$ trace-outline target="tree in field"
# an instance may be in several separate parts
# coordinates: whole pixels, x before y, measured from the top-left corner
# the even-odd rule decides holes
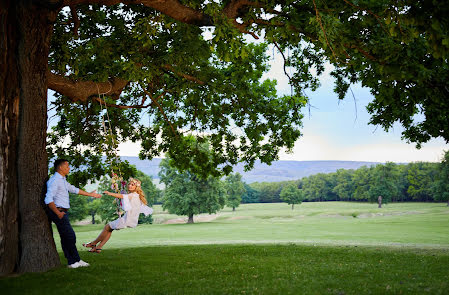
[[[259,183],[252,183],[251,185],[254,189],[258,191],[259,201],[259,202],[263,203],[267,203],[280,202],[280,198],[279,195],[282,188],[282,184],[280,183],[266,182],[263,182]]]
[[[409,167],[407,177],[408,183],[409,185],[407,191],[408,195],[414,200],[421,201],[428,201],[432,198],[433,188],[435,181],[437,171],[436,166],[439,164],[429,163],[424,163],[421,162],[409,164]]]
[[[71,206],[70,215],[70,219],[72,222],[81,220],[85,218],[88,214],[88,207],[87,202],[88,204],[90,198],[84,198],[74,194],[69,194],[70,206]]]
[[[173,164],[173,159],[166,159],[161,160],[159,176],[161,180],[166,186],[163,198],[163,209],[172,214],[183,215],[188,217],[187,223],[194,223],[193,216],[202,213],[215,213],[224,207],[226,199],[226,192],[222,181],[217,177],[210,176],[205,179],[201,178],[194,174],[188,171],[180,172]]]
[[[292,206],[292,210],[294,210],[294,205],[297,204],[301,204],[304,199],[304,195],[303,191],[299,189],[296,183],[292,183],[283,187],[281,191],[280,196],[281,200]]]
[[[390,162],[383,165],[377,165],[373,170],[373,175],[372,173],[373,181],[373,185],[371,185],[368,192],[369,200],[377,203],[380,195],[382,198],[382,203],[387,203],[395,200],[395,198],[398,194],[398,188],[397,183],[398,179],[398,175],[396,167],[396,164]],[[381,208],[381,202],[378,207]]]
[[[449,206],[449,151],[446,151],[440,164],[439,165],[439,174],[436,181],[434,185],[434,197],[436,201],[447,201],[447,206]]]
[[[448,59],[449,47],[447,14],[449,5],[446,1],[340,1],[308,0],[286,2],[270,0],[256,1],[241,0],[219,1],[138,0],[134,1],[108,0],[5,0],[0,2],[0,115],[2,142],[1,148],[0,273],[43,271],[60,264],[42,204],[48,161],[46,149],[48,141],[50,157],[69,155],[71,166],[90,168],[81,176],[85,180],[99,177],[109,170],[100,159],[117,141],[132,140],[142,142],[141,156],[149,158],[166,152],[180,169],[193,169],[197,174],[212,175],[227,174],[235,163],[243,160],[250,169],[258,158],[267,164],[277,159],[280,148],[291,149],[299,136],[302,116],[300,109],[305,104],[304,89],[315,90],[319,85],[318,79],[327,61],[335,67],[332,74],[336,79],[335,91],[342,100],[352,83],[359,83],[371,89],[374,99],[368,106],[372,123],[388,129],[398,120],[404,127],[403,137],[419,145],[434,137],[449,139]],[[267,69],[266,43],[279,50],[285,58],[285,71],[289,76],[292,87],[291,96],[277,96],[274,81],[259,79]],[[47,140],[47,88],[56,92],[56,99],[50,108],[56,112],[56,123]],[[190,132],[198,134],[200,142],[210,141],[214,155],[206,161],[202,150],[188,140]],[[108,106],[113,133],[110,137],[101,132],[104,105]],[[264,35],[266,44],[252,45],[243,37]],[[149,115],[145,126],[140,119],[143,112]]]
[[[97,214],[98,214],[101,207],[101,199],[93,199],[87,201],[87,209],[88,213],[91,217],[91,224],[96,224],[97,222],[97,220],[95,218]]]
[[[235,212],[235,208],[239,206],[242,200],[242,196],[246,191],[244,185],[245,184],[241,181],[242,177],[243,176],[238,173],[234,173],[236,174],[231,174],[227,176],[224,183],[226,191],[227,196],[226,201],[226,205],[232,208]]]
[[[363,166],[356,170],[353,177],[354,187],[355,191],[354,192],[354,199],[358,201],[368,201],[370,197],[369,195],[369,191],[372,185],[372,175],[374,168],[375,167],[369,167]]]
[[[242,196],[242,203],[257,203],[260,201],[259,198],[259,191],[256,190],[246,183],[244,183],[245,192]]]
[[[354,170],[350,170],[340,169],[334,174],[335,178],[335,182],[336,184],[332,191],[338,196],[338,200],[344,200],[349,201],[353,199],[354,191],[354,184],[353,180]]]

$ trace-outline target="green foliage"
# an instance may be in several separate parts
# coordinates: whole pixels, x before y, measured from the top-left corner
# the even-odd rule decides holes
[[[302,200],[304,199],[304,195],[303,191],[298,188],[297,184],[293,183],[283,187],[280,193],[280,196],[281,200],[292,206],[292,211],[293,209],[295,204],[301,204]]]
[[[100,215],[101,219],[104,223],[107,223],[114,220],[118,218],[116,200],[117,199],[113,197],[108,195],[103,195],[100,200],[100,205],[98,209],[98,214]],[[111,185],[111,181],[109,177],[102,177],[99,184],[98,191],[99,192],[108,191],[112,191]]]
[[[106,7],[95,5],[78,5],[77,10],[81,18],[78,40],[65,25],[71,17],[65,10],[59,14],[51,49],[49,64],[54,73],[65,74],[68,70],[71,79],[106,81],[110,76],[118,77],[131,81],[120,97],[101,96],[109,103],[120,105],[139,105],[147,99],[161,97],[157,103],[153,103],[146,109],[133,108],[127,109],[108,108],[109,115],[106,119],[106,126],[112,125],[113,140],[102,133],[102,123],[104,112],[96,101],[90,100],[73,104],[65,97],[57,94],[53,104],[57,114],[57,122],[49,134],[49,155],[53,157],[68,154],[79,159],[71,164],[76,168],[87,167],[86,177],[99,177],[105,173],[108,165],[96,159],[95,169],[90,169],[91,159],[103,151],[113,160],[113,149],[117,142],[129,140],[142,142],[141,158],[151,158],[164,153],[174,159],[176,167],[182,170],[188,169],[202,176],[228,174],[231,170],[231,166],[243,160],[249,170],[257,158],[267,164],[277,159],[280,148],[291,149],[300,135],[299,129],[303,115],[299,111],[306,101],[301,95],[278,96],[275,87],[277,82],[269,80],[262,81],[261,77],[268,70],[266,53],[268,45],[247,43],[240,32],[233,27],[210,3],[205,10],[213,14],[216,22],[213,38],[206,40],[201,29],[195,26],[178,22],[149,8],[131,5]],[[214,154],[206,159],[200,144],[208,141]],[[190,135],[193,131],[197,134],[199,145],[191,141]],[[232,127],[238,127],[240,132],[233,132]],[[70,139],[70,145],[61,144]],[[145,121],[140,120],[145,113]]]
[[[439,164],[438,171],[439,173],[436,179],[436,181],[434,185],[435,200],[440,201],[447,201],[449,207],[449,151],[446,151],[443,158],[441,163]]]
[[[101,207],[101,200],[99,199],[89,198],[87,202],[87,209],[88,213],[92,218],[92,224],[95,224],[96,222],[95,217],[96,215],[99,211]]]
[[[266,164],[277,159],[281,148],[291,149],[299,136],[303,116],[300,109],[308,102],[304,89],[316,90],[326,61],[335,66],[332,74],[336,79],[334,90],[340,99],[344,98],[351,84],[357,83],[370,88],[375,99],[366,107],[372,116],[370,122],[389,130],[396,121],[404,127],[403,138],[419,146],[435,136],[449,140],[449,79],[448,3],[439,1],[395,1],[387,0],[354,2],[344,1],[305,0],[301,1],[262,1],[254,5],[244,4],[233,19],[228,18],[229,1],[182,1],[185,6],[201,15],[201,20],[181,22],[143,5],[118,5],[104,6],[90,3],[76,6],[80,24],[78,37],[72,31],[72,17],[68,10],[61,10],[55,23],[49,58],[49,67],[52,72],[79,81],[106,82],[118,78],[130,81],[120,95],[98,95],[109,104],[118,105],[126,109],[109,107],[109,115],[105,120],[113,135],[102,134],[102,123],[105,112],[92,96],[85,101],[56,94],[56,100],[51,102],[56,112],[56,122],[48,136],[48,152],[51,158],[69,155],[71,164],[79,171],[74,172],[75,184],[83,184],[89,179],[97,179],[119,163],[114,163],[114,150],[118,142],[129,140],[142,142],[141,158],[151,158],[165,153],[172,158],[176,167],[205,177],[230,174],[232,165],[242,161],[249,170],[257,159]],[[292,88],[290,97],[276,94],[276,81],[261,79],[268,69],[266,52],[270,45],[284,53],[285,64]],[[265,41],[254,45],[242,32],[263,36]],[[371,188],[372,192],[392,194],[391,185]],[[200,145],[205,142],[210,143],[213,156],[209,157]],[[344,198],[366,199],[365,192],[359,192],[352,196],[346,194]],[[104,164],[100,156],[103,152],[112,163]],[[336,199],[334,193],[325,191],[329,200]],[[320,175],[313,182],[329,182]],[[191,134],[196,134],[198,141],[192,141]],[[337,188],[340,194],[348,188]],[[422,194],[411,190],[412,195]]]
[[[282,188],[283,184],[282,182],[277,183],[271,182],[265,182],[259,183],[255,182],[257,183],[251,183],[250,186],[254,189],[258,191],[258,196],[259,202],[264,203],[280,202],[280,197],[279,195]]]
[[[258,203],[259,201],[259,192],[246,183],[244,183],[244,186],[245,192],[242,196],[242,203]]]
[[[87,215],[88,214],[87,197],[69,193],[70,204],[69,217],[72,222],[84,219]]]
[[[161,169],[159,173],[161,182],[165,183],[166,187],[163,199],[163,208],[170,213],[189,217],[189,223],[193,223],[193,216],[202,213],[207,213],[211,214],[216,212],[223,208],[225,204],[226,198],[224,185],[219,178],[210,177],[203,179],[188,171],[181,172],[175,167],[172,159],[163,159],[160,164]]]
[[[226,177],[225,182],[224,184],[227,196],[226,201],[226,205],[229,207],[233,208],[234,211],[236,209],[235,208],[239,206],[242,200],[242,195],[246,192],[245,189],[244,184],[241,180],[243,176],[238,173],[234,174],[231,174]]]

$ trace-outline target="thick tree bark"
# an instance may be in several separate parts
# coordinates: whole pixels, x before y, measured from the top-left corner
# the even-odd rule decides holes
[[[60,264],[49,222],[44,210],[43,200],[48,168],[46,149],[47,93],[47,73],[48,55],[53,22],[57,13],[46,7],[34,5],[31,0],[7,0],[1,2],[0,11],[0,47],[1,51],[0,78],[1,113],[0,192],[0,274],[4,275],[13,272],[32,272],[45,271]],[[45,1],[35,1],[40,4]]]
[[[192,224],[194,223],[193,216],[193,214],[190,214],[188,217],[188,219],[187,223]]]
[[[1,140],[0,145],[0,276],[10,273],[16,270],[19,258],[18,243],[19,239],[18,224],[18,203],[16,157],[15,147],[17,143],[17,136],[19,96],[19,86],[18,71],[16,61],[14,57],[18,46],[16,38],[18,26],[15,9],[14,0],[0,1],[0,136]]]
[[[20,39],[17,57],[19,65],[20,91],[19,118],[19,127],[17,153],[19,205],[20,223],[19,249],[21,253],[18,272],[32,272],[45,271],[60,264],[48,219],[45,213],[43,200],[45,191],[45,184],[48,174],[48,161],[46,151],[47,107],[47,78],[48,56],[53,27],[52,23],[56,20],[57,11],[50,11],[47,7],[33,5],[32,1],[22,1],[18,6],[18,17],[20,21]]]

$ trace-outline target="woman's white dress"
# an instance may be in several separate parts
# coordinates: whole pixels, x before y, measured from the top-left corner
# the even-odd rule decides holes
[[[154,211],[153,210],[141,202],[138,193],[131,193],[129,194],[124,194],[122,201],[122,207],[125,212],[124,216],[115,220],[110,222],[109,225],[112,229],[117,230],[122,229],[128,227],[135,227],[137,226],[140,213],[144,213],[146,216]]]

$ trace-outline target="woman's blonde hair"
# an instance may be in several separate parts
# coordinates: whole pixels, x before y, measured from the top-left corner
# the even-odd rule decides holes
[[[147,200],[146,200],[144,192],[142,190],[141,185],[141,181],[135,178],[131,178],[130,177],[129,182],[134,182],[136,186],[136,191],[135,191],[139,196],[141,202],[145,205],[147,205]]]

